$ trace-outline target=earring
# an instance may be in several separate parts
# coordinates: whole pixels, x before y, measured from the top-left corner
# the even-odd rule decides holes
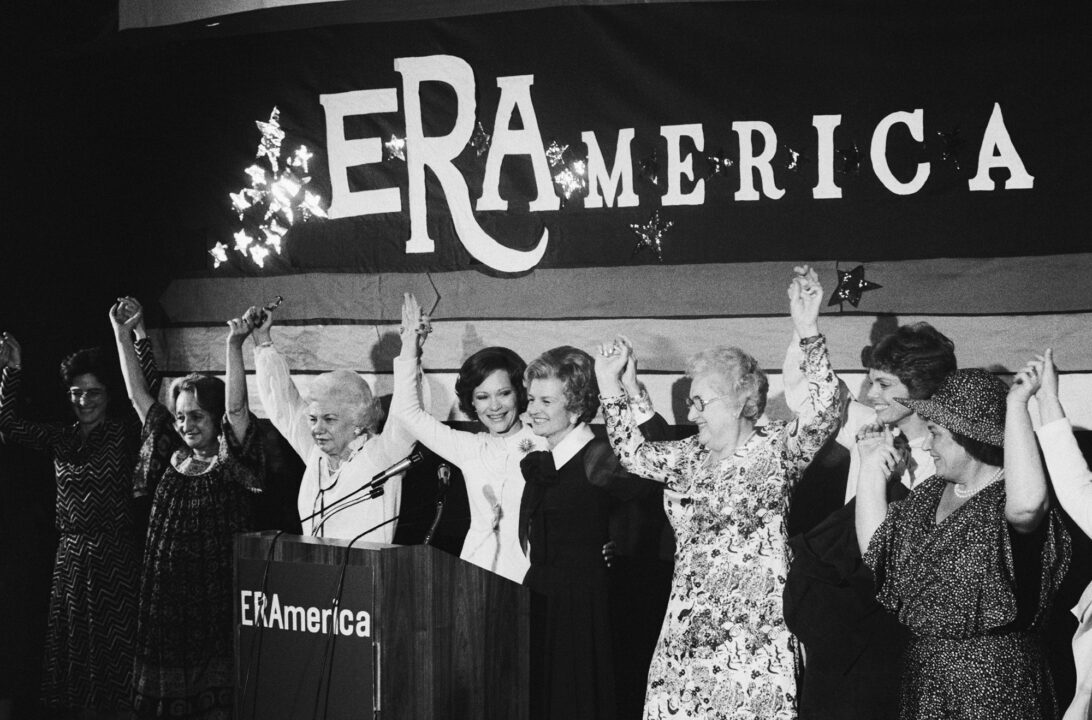
[[[364,432],[364,428],[359,426],[355,426],[357,427],[354,427],[354,433],[357,437],[358,436],[362,435]]]

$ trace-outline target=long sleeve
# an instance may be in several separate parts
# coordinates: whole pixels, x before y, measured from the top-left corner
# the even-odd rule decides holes
[[[394,391],[391,404],[389,425],[397,423],[411,436],[437,454],[457,466],[463,467],[466,463],[465,452],[474,447],[473,434],[451,429],[422,409],[418,390],[420,379],[415,361],[396,356],[393,363],[394,375]]]
[[[158,399],[161,387],[161,380],[151,342],[147,337],[134,340],[134,346],[143,376],[150,395],[154,398]]]
[[[673,487],[679,484],[682,480],[687,458],[698,451],[692,440],[661,442],[647,442],[636,424],[625,395],[609,398],[601,398],[609,442],[625,469],[635,475],[665,483]]]
[[[9,441],[15,442],[40,451],[51,451],[60,440],[64,430],[58,425],[33,422],[22,419],[17,412],[18,393],[22,377],[22,371],[8,366],[0,374],[0,430]]]
[[[785,402],[789,410],[795,414],[799,414],[812,403],[812,396],[809,389],[810,383],[804,368],[806,355],[795,334],[787,350],[782,370],[782,378]],[[852,451],[856,444],[856,433],[863,425],[875,421],[875,413],[874,409],[856,399],[842,379],[835,375],[840,387],[840,397],[843,402],[840,408],[840,422],[836,440],[842,446]]]
[[[799,343],[804,353],[803,371],[807,381],[810,401],[803,404],[796,418],[785,426],[784,432],[787,460],[801,470],[809,464],[815,455],[836,430],[840,420],[841,398],[845,387],[836,376],[830,364],[824,337],[820,335]]]
[[[273,346],[257,346],[254,351],[256,382],[259,398],[272,423],[293,448],[299,456],[306,461],[314,445],[307,422],[306,413],[306,406],[293,381],[286,361]]]
[[[1092,474],[1078,446],[1068,419],[1063,418],[1042,426],[1036,432],[1046,460],[1047,469],[1059,503],[1086,535],[1092,537]]]

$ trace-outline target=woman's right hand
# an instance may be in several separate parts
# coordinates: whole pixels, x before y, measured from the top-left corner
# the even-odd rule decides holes
[[[1041,382],[1036,391],[1036,396],[1040,401],[1050,399],[1058,399],[1058,381],[1057,368],[1053,359],[1053,350],[1047,347],[1042,358],[1042,369],[1040,377]]]
[[[143,312],[141,304],[130,296],[118,298],[116,302],[110,309],[109,318],[116,337],[120,339],[131,339],[130,333],[139,329],[143,335]]]
[[[857,446],[860,456],[860,477],[865,478],[881,479],[884,483],[896,472],[902,459],[898,450],[895,445],[891,429],[883,424],[875,423],[862,426],[857,434]]]
[[[790,313],[794,324],[794,328],[801,339],[818,335],[818,317],[823,295],[822,286],[814,269],[807,265],[793,267],[794,274],[787,291],[790,302]]]
[[[421,356],[424,344],[431,329],[430,321],[427,315],[423,314],[415,297],[412,293],[404,293],[399,334],[401,342],[401,357],[415,359]]]
[[[8,367],[15,369],[20,369],[22,364],[21,353],[21,347],[17,340],[11,334],[4,332],[0,337],[0,369]]]

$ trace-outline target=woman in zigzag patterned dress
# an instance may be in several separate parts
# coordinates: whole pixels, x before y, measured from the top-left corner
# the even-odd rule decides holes
[[[0,429],[8,440],[52,454],[57,482],[56,519],[59,541],[53,575],[42,687],[44,703],[55,708],[67,708],[104,714],[127,713],[131,707],[131,686],[142,539],[138,535],[132,500],[131,472],[136,460],[140,427],[134,420],[119,420],[107,415],[108,405],[122,396],[113,395],[106,357],[96,349],[78,351],[62,362],[61,371],[76,418],[76,423],[37,423],[20,418],[16,410],[17,394],[21,380],[21,349],[16,339],[5,333],[0,348]],[[135,322],[144,374],[154,376],[154,365],[142,325]],[[139,313],[139,305],[127,305],[127,313]]]

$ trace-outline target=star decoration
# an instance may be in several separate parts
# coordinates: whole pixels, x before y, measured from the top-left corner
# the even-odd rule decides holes
[[[810,158],[805,154],[787,146],[783,146],[789,156],[785,163],[785,169],[796,174],[800,174],[804,165],[810,162]]]
[[[245,210],[249,209],[252,205],[247,196],[246,192],[242,190],[237,193],[229,193],[233,205],[237,212],[241,221],[242,221]]]
[[[562,145],[556,140],[552,140],[546,150],[546,154],[550,168],[555,169],[564,163],[564,154],[569,150],[569,145]]]
[[[244,254],[247,252],[247,248],[255,241],[245,230],[240,230],[234,234],[235,242],[235,248],[237,252]]]
[[[633,250],[633,256],[646,248],[652,249],[660,263],[664,260],[662,256],[663,250],[662,243],[664,235],[674,225],[673,221],[662,221],[659,210],[654,210],[648,222],[641,224],[630,224],[631,229],[638,237],[638,241]]]
[[[264,267],[264,262],[270,253],[268,249],[261,245],[254,244],[249,248],[249,252],[252,259],[259,267]]]
[[[394,159],[405,161],[406,139],[397,137],[393,133],[389,140],[384,143],[384,147],[387,153],[387,160],[390,161]]]
[[[266,170],[257,165],[253,165],[248,167],[245,172],[250,176],[252,186],[256,187],[267,184]]]
[[[227,262],[227,246],[218,241],[215,245],[209,252],[213,258],[214,268],[218,268],[222,264]]]
[[[476,151],[477,157],[481,157],[488,151],[491,141],[491,135],[486,132],[482,123],[478,121],[474,132],[469,143]]]
[[[305,220],[312,216],[316,216],[324,218],[328,217],[326,212],[321,205],[321,198],[315,193],[305,190],[304,193],[304,199],[300,206],[303,216]]]
[[[827,306],[849,302],[854,308],[858,306],[861,296],[865,292],[881,288],[882,286],[864,279],[864,265],[860,265],[848,271],[838,270],[838,284],[831,296]]]
[[[521,453],[526,454],[534,450],[534,445],[533,441],[527,438],[525,438],[518,443],[518,448]]]
[[[965,142],[960,135],[960,129],[957,127],[950,132],[937,132],[937,136],[941,139],[943,144],[942,155],[942,160],[953,163],[957,173],[961,172],[961,168],[959,157]]]
[[[300,168],[304,174],[309,173],[309,163],[313,155],[305,146],[301,145],[294,153],[292,158],[288,163],[293,167]]]
[[[652,154],[641,161],[639,167],[639,176],[653,187],[659,189],[659,184],[660,168],[656,151],[653,151]]]
[[[855,141],[851,148],[844,149],[838,151],[842,161],[838,170],[842,175],[859,174],[862,156]]]
[[[712,153],[705,156],[709,171],[708,177],[712,178],[717,176],[726,174],[728,169],[734,165],[733,161],[724,155],[723,151],[718,149]]]
[[[269,159],[274,173],[278,172],[278,166],[282,143],[285,137],[285,133],[279,123],[279,109],[274,107],[269,122],[254,121],[262,135],[257,154],[258,159],[265,157]]]

